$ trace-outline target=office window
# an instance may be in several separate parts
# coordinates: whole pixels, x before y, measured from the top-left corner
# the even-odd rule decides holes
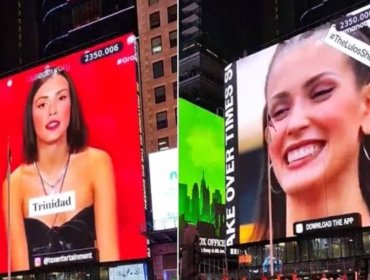
[[[150,14],[150,28],[152,29],[156,28],[160,26],[160,15],[159,11],[157,12],[153,12],[155,13]]]
[[[148,0],[148,2],[149,6],[155,4],[159,2],[159,0]]]
[[[178,72],[177,71],[177,56],[173,56],[172,58],[171,56],[171,65],[172,73]]]
[[[169,36],[170,48],[178,46],[177,45],[177,30],[175,30],[170,32],[169,31]]]
[[[158,78],[164,76],[163,60],[155,62],[153,64],[153,78]]]
[[[168,23],[172,22],[177,20],[177,6],[176,4],[167,8],[168,19]]]
[[[167,112],[168,111],[161,111],[163,112],[158,112],[156,115],[156,117],[157,129],[161,129],[166,128],[168,127]]]
[[[159,86],[154,89],[155,101],[156,104],[161,103],[166,101],[165,86]]]
[[[169,137],[161,137],[163,138],[158,138],[158,149],[159,151],[164,150],[169,148]]]
[[[177,96],[177,81],[173,82],[173,95],[176,100]]]
[[[299,261],[298,254],[298,246],[296,241],[290,241],[292,242],[287,242],[286,245],[287,261],[288,263],[295,262]]]
[[[162,47],[161,36],[158,36],[153,38],[152,37],[151,42],[152,54],[154,54],[158,53],[162,51]]]

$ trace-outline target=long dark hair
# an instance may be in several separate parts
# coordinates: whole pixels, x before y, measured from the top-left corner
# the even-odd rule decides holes
[[[257,207],[255,215],[255,220],[257,224],[254,230],[253,235],[255,240],[265,240],[269,238],[269,230],[268,219],[269,215],[268,204],[268,168],[270,168],[270,179],[272,192],[273,228],[274,238],[281,238],[286,237],[286,196],[277,180],[273,169],[270,165],[268,155],[268,144],[264,136],[263,139],[263,154],[261,159],[263,172],[261,176]],[[362,195],[370,213],[370,162],[366,157],[363,148],[370,152],[370,135],[362,135],[362,144],[359,148],[359,182]],[[327,24],[313,29],[286,41],[278,45],[269,67],[266,79],[265,88],[265,94],[270,76],[271,69],[283,50],[292,45],[310,38],[320,32],[325,36],[331,25]],[[370,83],[370,68],[366,65],[348,56],[348,60],[354,72],[358,89]],[[362,28],[351,33],[352,36],[370,45],[370,29],[366,27]],[[268,125],[268,120],[267,107],[266,104],[263,113],[263,131],[265,131]]]
[[[24,161],[28,164],[38,160],[37,142],[35,129],[33,121],[32,112],[34,97],[42,85],[46,83],[49,79],[55,75],[61,75],[67,80],[69,87],[71,106],[70,122],[67,131],[67,142],[70,153],[75,153],[81,151],[86,146],[87,138],[87,131],[80,105],[72,79],[66,71],[55,68],[48,68],[36,78],[32,85],[26,100],[26,106],[24,115],[23,138],[23,151]]]

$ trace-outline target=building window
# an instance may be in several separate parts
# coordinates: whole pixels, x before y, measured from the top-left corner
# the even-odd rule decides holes
[[[170,23],[177,20],[177,6],[176,4],[167,8],[168,19],[168,23]]]
[[[158,78],[164,76],[163,60],[155,62],[153,64],[153,78]]]
[[[167,112],[168,111],[161,111],[163,112],[158,112],[156,115],[156,117],[157,129],[161,129],[166,128],[168,127]]]
[[[172,58],[171,56],[171,65],[172,73],[178,72],[177,71],[177,56],[173,56]]]
[[[158,149],[159,151],[164,150],[169,148],[169,137],[161,137],[163,138],[158,138]]]
[[[158,53],[162,51],[162,47],[161,36],[158,36],[151,39],[152,54],[154,54]]]
[[[156,104],[161,103],[166,101],[165,86],[159,86],[154,89],[155,101]]]
[[[175,30],[170,32],[169,31],[169,36],[170,48],[178,46],[177,45],[177,30]]]
[[[177,81],[173,82],[173,95],[176,100],[177,96]]]
[[[150,6],[159,2],[159,0],[148,0],[148,2],[149,6]]]
[[[159,27],[160,27],[160,15],[159,11],[157,12],[153,12],[155,13],[150,14],[150,28],[153,29]]]

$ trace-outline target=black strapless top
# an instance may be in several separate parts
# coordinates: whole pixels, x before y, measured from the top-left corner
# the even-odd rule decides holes
[[[37,255],[55,252],[75,250],[78,249],[91,248],[95,247],[95,242],[96,238],[95,229],[94,210],[93,205],[85,208],[78,213],[70,220],[59,226],[49,227],[39,220],[32,218],[25,218],[24,220],[30,260],[31,262],[32,256]]]

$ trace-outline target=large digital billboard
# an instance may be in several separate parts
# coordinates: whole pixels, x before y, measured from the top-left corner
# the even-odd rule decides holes
[[[225,230],[225,192],[224,175],[225,171],[224,166],[224,140],[223,135],[224,127],[223,118],[207,110],[180,98],[179,101],[179,180],[179,225],[180,247],[182,247],[183,256],[188,255],[194,256],[191,252],[199,250],[198,254],[210,254],[215,255],[220,254],[224,254],[225,250],[224,236]],[[192,262],[189,258],[189,271]],[[188,266],[184,263],[184,267]]]
[[[7,237],[9,233],[11,267],[13,271],[27,270],[36,267],[74,262],[103,262],[147,258],[147,239],[141,232],[141,227],[146,224],[142,172],[142,148],[140,144],[139,113],[139,96],[137,88],[137,60],[135,35],[127,34],[4,78],[0,80],[0,113],[3,119],[0,126],[0,176],[4,179],[1,192],[0,237],[0,271],[6,272],[7,266]]]
[[[153,214],[153,230],[160,230],[173,228],[177,228],[178,216],[178,149],[174,148],[149,154],[150,183],[151,189],[152,210]]]
[[[369,156],[370,114],[370,34],[369,30],[370,6],[366,6],[329,23],[326,23],[228,65],[225,69],[225,122],[226,214],[226,235],[227,245],[283,238],[330,228],[370,226]]]

